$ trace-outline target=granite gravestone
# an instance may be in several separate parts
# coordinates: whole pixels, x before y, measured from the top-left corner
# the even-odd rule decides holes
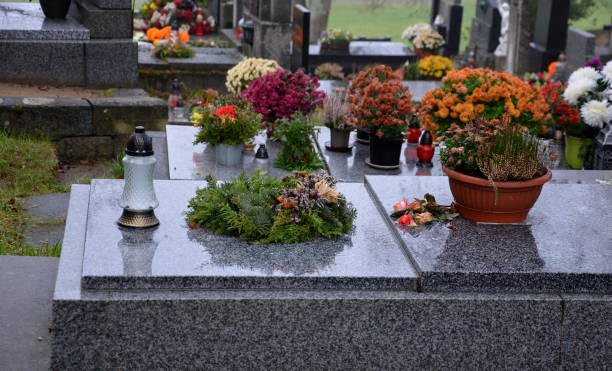
[[[567,45],[565,51],[568,70],[573,71],[583,66],[587,58],[594,56],[595,52],[595,36],[592,34],[586,31],[574,28],[569,28],[567,35]]]
[[[537,72],[547,70],[549,64],[557,60],[560,53],[564,51],[566,47],[568,23],[569,9],[570,0],[540,0],[538,6],[533,41],[530,45],[530,70]]]
[[[440,14],[443,19],[443,23],[446,29],[447,37],[445,38],[446,42],[445,46],[443,48],[443,55],[448,56],[457,55],[459,52],[461,33],[461,27],[463,7],[458,0],[443,0],[442,4],[440,4]]]
[[[431,0],[431,5],[430,20],[430,24],[433,24],[436,18],[439,13],[440,5],[440,0]]]
[[[309,39],[310,27],[310,11],[300,4],[294,6],[293,10],[292,37],[291,62],[291,68],[293,72],[301,68],[308,72]]]

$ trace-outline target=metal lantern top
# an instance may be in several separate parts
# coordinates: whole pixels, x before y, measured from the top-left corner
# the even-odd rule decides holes
[[[125,153],[131,156],[152,156],[154,153],[152,145],[152,138],[148,136],[145,132],[144,127],[140,126],[137,126],[134,133],[129,137]]]

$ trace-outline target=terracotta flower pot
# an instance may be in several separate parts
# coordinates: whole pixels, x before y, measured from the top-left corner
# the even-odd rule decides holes
[[[433,51],[425,50],[420,49],[416,47],[413,47],[414,52],[418,59],[422,59],[427,57],[430,56],[434,55],[434,53]]]
[[[539,196],[543,185],[551,179],[552,174],[548,168],[546,173],[536,178],[525,181],[495,182],[497,189],[497,202],[495,202],[495,190],[488,180],[463,174],[447,168],[443,166],[443,171],[448,175],[450,188],[453,195],[458,212],[465,218],[473,221],[499,223],[514,223],[523,221]]]

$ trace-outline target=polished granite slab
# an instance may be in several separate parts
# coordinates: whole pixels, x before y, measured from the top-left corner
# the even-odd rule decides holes
[[[421,276],[423,291],[503,291],[526,292],[589,293],[612,294],[612,210],[609,205],[612,198],[612,186],[591,184],[549,184],[545,185],[537,202],[523,223],[508,225],[475,223],[459,217],[451,222],[455,229],[449,229],[447,224],[440,223],[429,226],[405,227],[393,225],[393,229],[409,254]],[[411,200],[415,197],[421,198],[426,193],[434,194],[439,203],[448,205],[453,200],[446,177],[414,177],[366,176],[366,184],[378,205],[387,215],[392,212],[394,204],[405,197]]]
[[[339,183],[338,188],[358,210],[353,232],[338,239],[319,239],[308,243],[253,245],[236,238],[216,235],[205,229],[188,229],[183,213],[198,187],[204,186],[205,182],[187,181],[156,181],[155,186],[160,205],[155,212],[160,221],[160,227],[147,230],[122,229],[115,223],[121,212],[118,202],[123,188],[123,180],[93,180],[91,186],[86,238],[82,272],[82,287],[92,289],[134,289],[163,288],[180,289],[195,288],[218,289],[262,289],[285,288],[339,289],[356,288],[417,290],[417,275],[362,184]]]
[[[401,164],[400,168],[392,170],[382,170],[373,168],[365,163],[365,159],[369,157],[369,145],[356,142],[356,132],[351,133],[349,144],[352,148],[351,152],[344,153],[327,150],[325,145],[330,139],[330,130],[326,127],[319,127],[316,139],[319,152],[326,163],[331,175],[348,182],[363,182],[366,175],[428,176],[444,176],[439,159],[439,147],[436,148],[431,167],[419,166],[416,149],[416,144],[409,144],[405,142],[402,147]],[[599,182],[612,180],[612,170],[568,170],[564,161],[546,164],[553,170],[553,177],[550,183],[571,184],[595,184]],[[552,150],[563,151],[557,147]]]
[[[269,159],[256,159],[254,151],[244,152],[241,165],[235,166],[225,166],[216,163],[215,151],[214,147],[207,144],[193,144],[198,130],[192,126],[184,125],[167,125],[166,129],[168,148],[169,169],[170,179],[203,179],[208,175],[213,175],[222,180],[237,176],[243,171],[250,172],[256,169],[260,169],[265,173],[277,177],[286,175],[288,171],[274,166],[274,160],[278,151],[282,148],[280,142],[266,141],[265,132],[255,138],[255,144],[266,143]]]
[[[420,102],[425,95],[427,91],[435,89],[438,86],[442,85],[441,81],[425,81],[416,80],[412,81],[402,81],[402,85],[409,87],[410,91],[412,94],[412,102]],[[319,80],[320,84],[319,89],[325,91],[328,95],[333,93],[335,88],[348,88],[349,82],[345,81],[337,80]]]
[[[364,175],[391,175],[412,176],[416,175],[431,176],[431,175],[438,176],[444,175],[439,160],[439,151],[437,147],[432,163],[432,167],[419,166],[415,144],[409,144],[405,141],[402,147],[401,162],[400,168],[392,170],[384,170],[372,168],[364,162],[369,156],[369,152],[370,148],[368,144],[363,144],[356,141],[356,132],[352,131],[349,142],[349,146],[352,146],[352,151],[345,153],[331,151],[325,148],[325,143],[330,142],[330,130],[326,127],[321,127],[316,137],[316,141],[320,152],[327,165],[331,175],[339,179],[349,182],[364,182]]]
[[[0,40],[88,40],[90,37],[90,31],[75,20],[69,16],[64,19],[53,19],[45,17],[38,2],[32,3],[20,3],[0,2]]]

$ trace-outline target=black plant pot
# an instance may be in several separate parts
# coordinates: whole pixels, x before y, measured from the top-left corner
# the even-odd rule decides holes
[[[47,18],[65,18],[68,12],[70,6],[71,0],[39,0],[41,8],[43,12]]]
[[[369,160],[372,165],[384,167],[388,167],[399,166],[400,162],[400,157],[403,139],[381,139],[374,135],[370,135],[370,158]]]
[[[358,129],[357,130],[357,141],[360,143],[364,144],[368,144],[370,140],[369,135],[369,131],[364,130],[360,128]]]

